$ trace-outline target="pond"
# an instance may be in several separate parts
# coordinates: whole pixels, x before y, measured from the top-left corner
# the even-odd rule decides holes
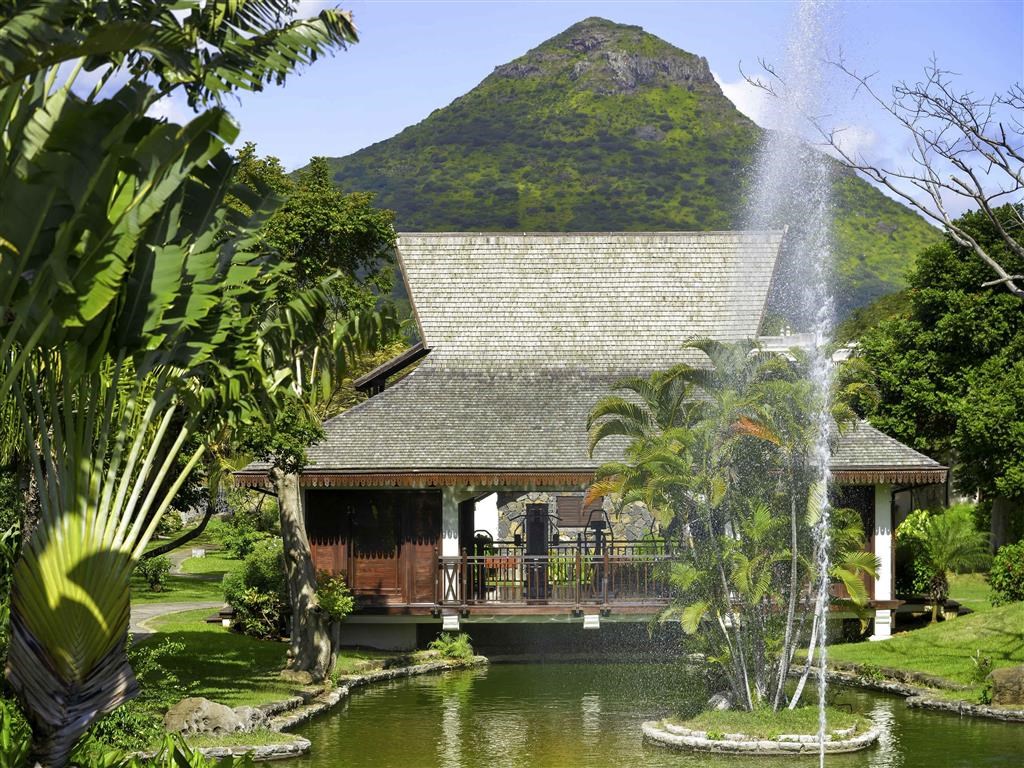
[[[414,678],[356,691],[349,699],[296,732],[312,740],[312,754],[289,763],[295,768],[543,768],[640,768],[811,765],[815,761],[803,758],[727,758],[672,751],[642,742],[640,722],[693,707],[706,696],[699,681],[678,664],[530,664],[496,664],[480,669]],[[835,703],[871,714],[884,727],[881,744],[860,754],[830,756],[826,764],[840,768],[974,768],[1024,765],[1024,725],[968,719],[908,709],[900,698],[846,689],[834,691]]]

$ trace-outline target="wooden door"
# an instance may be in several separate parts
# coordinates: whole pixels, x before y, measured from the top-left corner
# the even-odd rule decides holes
[[[401,518],[392,504],[372,502],[358,514],[352,516],[351,525],[352,546],[350,559],[351,589],[358,595],[370,598],[372,602],[396,602],[402,600],[402,583],[400,563],[401,545]]]

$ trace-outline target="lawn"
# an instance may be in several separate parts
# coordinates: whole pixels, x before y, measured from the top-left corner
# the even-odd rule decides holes
[[[216,580],[209,580],[174,574],[168,576],[163,590],[158,592],[150,591],[144,579],[137,575],[132,575],[131,586],[131,599],[133,603],[172,603],[202,601],[206,602],[223,601],[224,597],[220,582]]]
[[[991,659],[994,668],[1024,664],[1024,601],[986,610],[895,635],[886,641],[834,645],[829,650],[830,661],[864,664],[937,675],[952,681],[973,686],[972,690],[963,692],[966,698],[974,698],[981,692],[982,684],[976,677],[976,665],[972,659],[976,652]],[[988,602],[986,598],[970,596],[977,585],[965,587],[963,593],[979,607]]]
[[[991,589],[986,579],[987,574],[981,573],[971,574],[952,574],[949,581],[950,585],[949,597],[975,612],[988,610],[992,608],[991,599]]]
[[[238,569],[242,565],[241,561],[226,552],[218,551],[208,551],[204,557],[190,557],[182,562],[181,568],[184,573],[208,577],[217,577],[218,582],[224,574]]]
[[[285,665],[288,643],[277,641],[259,640],[227,630],[216,624],[207,624],[204,620],[210,613],[209,609],[177,613],[153,620],[148,625],[157,631],[147,642],[157,642],[169,638],[184,645],[183,653],[163,659],[162,664],[184,681],[194,681],[199,684],[189,695],[207,698],[233,707],[244,705],[253,706],[289,697],[296,692],[296,685],[281,678],[279,674]]]
[[[253,706],[290,697],[300,689],[296,684],[279,676],[286,662],[287,642],[260,640],[227,630],[216,624],[209,624],[204,621],[210,610],[181,612],[152,620],[148,623],[157,633],[144,642],[160,642],[166,638],[182,643],[185,649],[173,657],[166,657],[161,663],[183,681],[194,681],[199,684],[188,695],[204,697],[233,707],[245,705]],[[380,668],[387,659],[405,654],[393,652],[358,649],[339,652],[335,675],[351,675]]]

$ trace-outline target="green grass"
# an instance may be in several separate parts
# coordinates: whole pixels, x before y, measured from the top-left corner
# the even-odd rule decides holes
[[[149,624],[158,633],[144,642],[158,642],[167,637],[184,645],[183,652],[163,661],[164,666],[184,680],[199,683],[188,695],[207,698],[233,707],[245,705],[254,706],[291,697],[301,690],[300,686],[279,676],[286,662],[287,642],[260,640],[227,630],[218,625],[205,623],[209,610],[180,612],[152,620]],[[357,674],[381,668],[387,659],[405,654],[365,649],[340,651],[335,669],[335,676]]]
[[[339,652],[334,669],[334,677],[340,677],[357,675],[381,668],[386,660],[399,656],[404,654],[391,651],[383,651],[372,649],[344,649]]]
[[[133,603],[169,603],[203,601],[223,601],[223,592],[219,581],[206,580],[180,575],[169,575],[163,591],[157,592],[150,591],[144,579],[134,574],[131,581],[131,599]]]
[[[772,739],[784,734],[814,734],[818,732],[818,708],[807,706],[792,710],[784,709],[777,712],[765,709],[750,712],[734,710],[703,712],[688,720],[672,720],[677,724],[687,728],[709,732],[709,734],[741,733],[755,738]],[[870,724],[864,716],[837,709],[827,708],[826,713],[829,732],[857,726],[858,731],[867,730]]]
[[[218,625],[205,623],[209,609],[177,613],[153,620],[150,624],[157,632],[148,642],[158,642],[165,637],[184,644],[184,651],[163,661],[164,666],[184,680],[199,683],[190,695],[204,697],[233,707],[244,705],[254,706],[290,697],[296,693],[297,685],[281,678],[279,674],[285,664],[288,646],[285,642],[254,639],[225,629]]]
[[[981,694],[982,682],[976,679],[976,666],[971,658],[977,651],[991,659],[995,668],[1024,664],[1024,602],[989,609],[915,630],[897,634],[887,641],[835,645],[829,649],[829,661],[872,665],[940,676],[954,682],[972,686],[970,690],[961,692],[964,698],[975,699]],[[977,595],[977,584],[968,580],[963,584],[964,594]],[[973,596],[976,605],[982,605],[983,600]]]
[[[986,579],[987,574],[981,573],[973,574],[954,574],[950,576],[950,586],[949,597],[975,612],[986,611],[992,609],[991,596],[991,589]]]
[[[299,739],[296,735],[284,732],[278,732],[267,729],[260,729],[254,731],[243,733],[193,735],[186,737],[187,744],[192,748],[204,747],[264,746],[269,745],[290,743]]]
[[[215,551],[208,551],[204,557],[190,557],[182,562],[182,571],[187,574],[210,576],[216,576],[220,577],[227,573],[238,569],[243,565],[241,561],[225,552]]]

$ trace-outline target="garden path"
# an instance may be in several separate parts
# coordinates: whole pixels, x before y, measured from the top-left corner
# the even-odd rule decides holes
[[[186,611],[205,609],[216,610],[223,606],[223,601],[193,601],[189,602],[163,603],[144,603],[131,606],[129,632],[133,637],[133,643],[138,643],[146,639],[156,632],[147,625],[151,620],[170,614]]]

